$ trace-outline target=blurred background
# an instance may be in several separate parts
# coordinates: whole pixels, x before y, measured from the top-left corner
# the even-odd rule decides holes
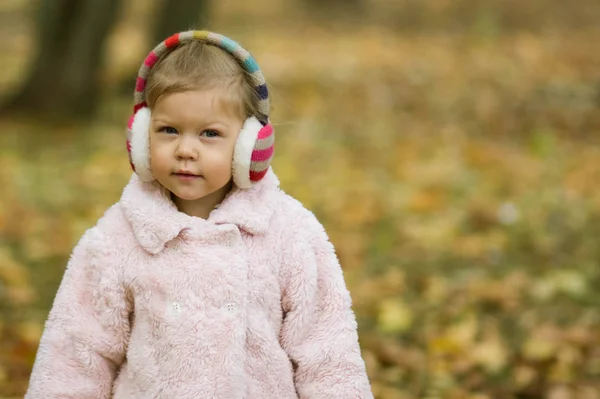
[[[284,188],[317,214],[326,227],[341,259],[359,323],[361,346],[377,399],[448,398],[503,398],[600,399],[600,105],[600,2],[593,0],[265,0],[256,3],[230,0],[1,0],[0,9],[0,398],[23,397],[42,329],[71,250],[80,237],[117,200],[130,175],[124,143],[136,71],[151,47],[172,33],[194,27],[218,31],[244,44],[256,57],[273,89],[273,117],[278,137],[274,166]]]

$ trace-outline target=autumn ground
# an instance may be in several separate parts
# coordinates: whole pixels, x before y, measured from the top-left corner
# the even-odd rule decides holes
[[[400,32],[388,26],[326,29],[319,25],[251,28],[219,8],[215,26],[243,40],[259,60],[275,91],[274,112],[278,141],[275,167],[284,189],[302,201],[322,219],[338,251],[355,304],[364,354],[376,398],[600,398],[600,248],[597,244],[600,233],[600,135],[600,31],[590,26],[574,27],[562,22],[560,11],[547,11],[556,21],[557,30],[502,30],[483,15],[471,31],[432,32]],[[105,75],[107,97],[97,118],[86,125],[44,125],[31,119],[5,117],[0,122],[0,339],[0,395],[23,395],[43,323],[69,254],[81,234],[117,199],[129,175],[123,141],[130,100],[117,89],[117,83],[133,73],[146,48],[132,51],[144,38],[130,9],[130,23],[118,26],[109,50],[114,55]],[[0,83],[7,93],[21,73],[30,45],[30,28],[24,25],[11,42],[0,42],[1,50],[14,55],[5,66]]]

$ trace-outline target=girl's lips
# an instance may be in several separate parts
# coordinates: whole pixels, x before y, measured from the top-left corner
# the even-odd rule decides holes
[[[183,173],[173,173],[175,174],[173,175],[182,180],[188,181],[195,180],[203,177],[199,175],[198,175]]]

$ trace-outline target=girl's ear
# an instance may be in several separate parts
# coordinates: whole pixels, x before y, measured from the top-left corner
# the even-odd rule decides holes
[[[136,112],[130,125],[130,141],[128,147],[130,154],[131,162],[135,171],[142,181],[148,182],[154,180],[150,167],[150,135],[151,113],[148,107],[143,107]]]

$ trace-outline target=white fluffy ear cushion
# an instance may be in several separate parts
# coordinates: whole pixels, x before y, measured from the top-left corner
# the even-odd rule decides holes
[[[233,179],[236,186],[243,189],[252,187],[252,183],[250,179],[250,168],[252,153],[254,149],[259,132],[263,126],[255,116],[250,116],[245,122],[239,134],[234,151],[232,169]]]
[[[142,181],[148,182],[154,180],[150,167],[150,146],[149,133],[151,118],[151,113],[148,107],[144,107],[137,111],[134,117],[131,129],[132,133],[131,138],[131,156],[136,172]]]

